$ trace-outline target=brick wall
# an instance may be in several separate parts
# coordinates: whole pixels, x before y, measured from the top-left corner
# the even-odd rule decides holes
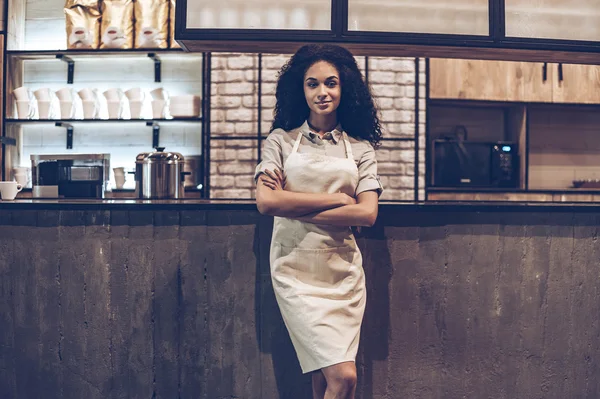
[[[253,172],[257,162],[257,133],[259,116],[257,107],[258,91],[258,70],[259,56],[252,54],[213,54],[212,61],[211,133],[211,198],[254,198]],[[369,80],[380,109],[385,138],[414,138],[416,117],[415,110],[415,63],[413,58],[389,58],[369,57]],[[377,154],[381,179],[386,189],[382,198],[386,200],[414,200],[415,152],[414,142],[398,141],[384,141]],[[274,95],[277,72],[290,55],[264,55],[262,59],[262,104],[261,127],[263,135],[267,135],[270,127],[275,99]],[[419,127],[420,135],[419,176],[419,199],[424,199],[423,189],[425,168],[424,157],[425,113],[425,82],[424,61],[420,62],[420,104]],[[227,136],[245,136],[249,139],[231,140],[219,140]],[[357,57],[357,61],[364,73],[365,57]]]

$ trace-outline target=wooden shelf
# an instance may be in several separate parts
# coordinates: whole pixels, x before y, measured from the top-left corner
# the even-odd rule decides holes
[[[148,57],[148,54],[184,56],[197,56],[203,53],[186,52],[180,49],[129,49],[125,50],[113,49],[79,50],[69,50],[65,49],[63,50],[14,50],[6,52],[7,56],[25,60],[48,59],[55,59],[57,55],[72,57],[85,58],[100,57],[104,58],[117,57]]]
[[[179,122],[198,123],[203,121],[203,118],[175,118],[171,119],[6,119],[6,124],[29,124],[52,123],[103,123],[151,123],[155,122],[164,123],[174,123]]]

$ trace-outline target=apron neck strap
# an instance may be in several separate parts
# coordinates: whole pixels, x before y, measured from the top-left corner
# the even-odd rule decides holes
[[[296,153],[299,147],[300,142],[303,134],[301,130],[298,134],[298,135],[293,148],[292,153]]]
[[[354,158],[351,145],[349,141],[348,137],[345,131],[341,133],[343,134],[342,135],[346,150],[346,154],[348,159],[354,162]]]

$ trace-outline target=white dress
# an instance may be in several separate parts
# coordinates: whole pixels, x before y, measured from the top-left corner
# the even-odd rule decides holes
[[[359,343],[360,331],[366,300],[365,280],[362,265],[362,257],[350,227],[319,225],[275,216],[270,256],[272,282],[277,301],[304,374],[309,372],[346,361],[355,361]],[[298,153],[303,134],[299,132],[292,151],[283,165],[286,178],[286,189],[295,192],[328,193],[343,192],[354,198],[359,178],[358,172],[347,135],[343,132],[343,144],[346,150],[346,159],[312,153]]]

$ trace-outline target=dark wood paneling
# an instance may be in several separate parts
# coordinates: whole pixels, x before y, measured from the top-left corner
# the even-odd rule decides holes
[[[271,222],[254,211],[1,211],[0,221],[0,394],[12,398],[61,398],[236,397],[248,399],[310,397],[310,377],[302,375],[275,300],[268,269]],[[357,363],[359,376],[357,398],[444,397],[546,398],[599,397],[600,385],[597,381],[600,325],[595,315],[600,311],[597,264],[600,248],[597,238],[600,213],[564,211],[497,212],[490,208],[476,212],[458,209],[411,212],[387,206],[380,213],[380,223],[359,236],[367,281],[368,299]]]

